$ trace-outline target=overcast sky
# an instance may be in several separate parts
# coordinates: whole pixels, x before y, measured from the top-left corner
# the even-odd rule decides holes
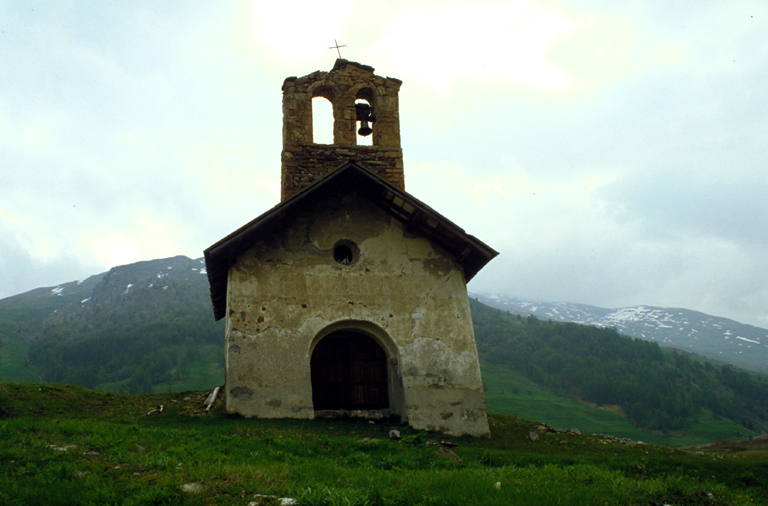
[[[407,190],[501,253],[468,285],[471,291],[537,300],[578,302],[612,308],[638,304],[685,307],[768,328],[768,3],[762,1],[445,1],[332,2],[224,1],[41,2],[0,0],[0,297],[83,278],[122,264],[177,255],[200,257],[204,249],[279,202],[283,78],[332,69],[337,53],[327,48],[338,40],[344,58],[373,66],[377,74],[401,79],[400,110]]]

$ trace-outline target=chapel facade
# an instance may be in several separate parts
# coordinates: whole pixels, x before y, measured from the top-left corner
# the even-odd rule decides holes
[[[399,80],[376,76],[371,67],[339,59],[331,71],[286,79],[283,86],[283,142],[280,204],[206,249],[205,258],[216,320],[225,317],[226,410],[248,417],[312,418],[322,416],[396,417],[417,429],[441,431],[453,435],[489,436],[478,357],[466,288],[467,282],[498,253],[405,191],[398,108]],[[325,97],[332,103],[334,144],[315,144],[312,135],[312,98]],[[371,146],[357,145],[357,132],[374,135]]]

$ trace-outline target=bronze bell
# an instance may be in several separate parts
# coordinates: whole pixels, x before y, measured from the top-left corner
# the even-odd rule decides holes
[[[373,121],[372,114],[372,109],[369,104],[362,102],[355,104],[357,120],[361,122],[361,127],[358,131],[358,134],[362,136],[367,136],[371,134],[372,130],[369,126],[368,122]]]

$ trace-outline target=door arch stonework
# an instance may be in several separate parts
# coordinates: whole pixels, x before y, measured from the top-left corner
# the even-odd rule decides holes
[[[399,364],[399,354],[397,346],[383,330],[371,322],[350,320],[337,322],[320,331],[311,342],[309,356],[310,373],[314,411],[378,411],[380,416],[397,415],[404,419],[404,394]]]

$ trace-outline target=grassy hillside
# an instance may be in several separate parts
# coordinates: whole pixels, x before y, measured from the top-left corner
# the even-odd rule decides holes
[[[537,420],[559,429],[577,429],[584,432],[609,435],[650,443],[673,446],[697,445],[709,442],[739,438],[754,437],[756,433],[745,428],[728,419],[704,414],[684,430],[667,432],[642,430],[632,425],[619,406],[604,406],[600,407],[570,398],[560,397],[537,385],[518,373],[505,368],[491,365],[483,365],[481,369],[485,391],[486,405],[489,412],[513,415],[532,420]]]
[[[226,415],[218,404],[207,415],[200,409],[204,395],[191,393],[136,395],[97,392],[78,387],[0,383],[0,504],[28,505],[137,504],[280,504],[277,498],[292,498],[302,505],[582,505],[609,504],[741,505],[768,504],[768,463],[765,443],[730,447],[722,455],[703,448],[695,453],[589,435],[559,433],[536,428],[536,424],[514,416],[494,415],[490,417],[492,439],[453,438],[414,431],[393,423],[336,420],[314,421],[245,419]],[[402,432],[400,441],[388,438],[392,427]],[[161,403],[164,407],[162,414],[143,416]]]

